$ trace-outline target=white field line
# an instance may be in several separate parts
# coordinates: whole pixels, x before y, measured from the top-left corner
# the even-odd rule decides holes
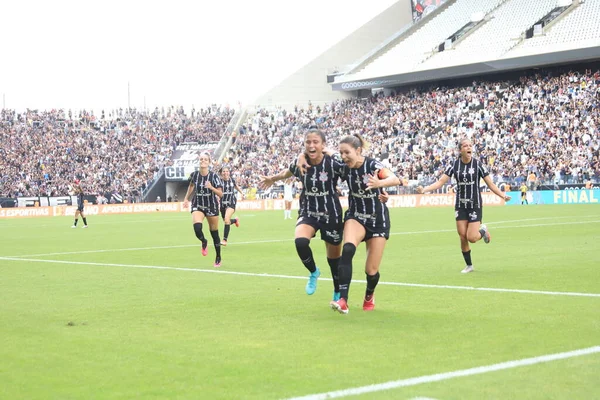
[[[306,280],[306,276],[293,276],[277,274],[241,272],[237,271],[228,271],[221,269],[203,269],[163,266],[110,263],[106,263],[79,261],[49,260],[44,259],[5,257],[0,257],[0,260],[13,261],[76,265],[114,267],[134,268],[143,269],[168,270],[184,271],[189,272],[212,273],[243,276],[264,277],[273,278],[296,279]],[[549,291],[518,289],[474,287],[468,286],[442,285],[379,281],[378,285],[400,286],[439,289],[448,289],[473,291],[514,293],[559,296],[584,297],[600,298],[600,293],[587,293],[571,292]],[[322,281],[331,281],[331,278],[318,278]],[[353,280],[353,282],[366,283],[366,280]]]
[[[45,256],[66,255],[100,253],[112,252],[135,251],[162,249],[167,249],[193,247],[197,247],[200,245],[198,244],[163,246],[138,247],[118,249],[109,249],[91,250],[66,252],[43,253],[23,255],[9,255],[4,257],[16,258],[39,257]],[[513,229],[535,227],[563,225],[572,225],[596,223],[600,223],[600,220],[594,220],[590,221],[576,221],[556,223],[538,224],[503,226],[494,227],[494,229]],[[431,230],[421,231],[399,232],[392,232],[390,236],[405,235],[429,234],[455,232],[457,229],[446,229],[444,230]],[[237,242],[231,242],[227,245],[246,245],[270,243],[283,242],[288,242],[294,240],[292,238],[288,239],[279,239]],[[522,220],[515,220],[513,221],[501,221],[489,224],[496,224],[506,222],[514,222]]]
[[[371,393],[423,384],[443,381],[460,377],[465,377],[504,370],[571,358],[600,353],[600,346],[586,348],[567,352],[544,355],[525,359],[515,360],[484,366],[411,378],[364,386],[291,398],[287,400],[322,400],[352,396],[368,393]]]

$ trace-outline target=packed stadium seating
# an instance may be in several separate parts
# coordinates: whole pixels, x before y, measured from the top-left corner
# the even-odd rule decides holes
[[[0,196],[14,197],[21,196],[66,195],[71,193],[74,179],[83,179],[86,193],[103,194],[109,199],[114,192],[124,199],[136,199],[161,167],[167,164],[174,146],[179,143],[189,141],[218,141],[233,114],[233,110],[216,106],[195,111],[190,116],[182,110],[174,107],[146,112],[120,110],[97,118],[84,110],[76,116],[61,110],[15,112],[11,110],[2,110],[0,124]]]

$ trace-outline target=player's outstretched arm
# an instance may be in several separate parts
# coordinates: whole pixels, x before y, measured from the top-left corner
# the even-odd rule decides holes
[[[447,183],[450,177],[448,175],[444,174],[443,174],[441,178],[439,180],[432,184],[426,187],[418,186],[417,188],[417,192],[421,194],[427,193],[436,190],[440,188],[445,184]]]
[[[484,181],[491,191],[499,197],[505,199],[503,200],[508,201],[512,198],[511,197],[502,192],[493,182],[489,175],[482,179],[484,179]]]
[[[259,187],[264,190],[268,188],[273,185],[274,182],[288,178],[292,176],[293,175],[291,171],[289,169],[285,169],[278,173],[278,174],[270,176],[261,176],[261,182],[259,183]]]

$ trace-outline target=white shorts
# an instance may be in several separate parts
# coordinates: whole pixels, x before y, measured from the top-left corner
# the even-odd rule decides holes
[[[284,196],[284,201],[288,201],[289,202],[293,201],[293,197],[291,195],[287,196],[288,195]]]

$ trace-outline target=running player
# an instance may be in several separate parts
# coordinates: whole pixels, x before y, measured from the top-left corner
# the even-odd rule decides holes
[[[219,207],[218,200],[223,194],[223,184],[219,176],[208,169],[211,162],[209,154],[204,152],[199,155],[199,170],[192,172],[188,180],[189,184],[187,192],[184,198],[184,208],[189,207],[189,198],[193,196],[191,204],[191,212],[193,219],[193,226],[196,236],[202,243],[202,255],[205,256],[209,253],[207,248],[208,242],[203,233],[202,226],[205,216],[208,221],[210,233],[212,238],[216,254],[214,265],[217,268],[221,266],[221,256],[220,241],[218,229],[218,225]]]
[[[88,228],[87,221],[86,217],[84,213],[84,194],[79,180],[75,180],[75,191],[77,198],[77,208],[75,212],[75,217],[73,226],[70,228],[76,228],[78,221],[78,217],[81,216],[84,224],[83,228]]]
[[[235,213],[237,201],[236,194],[236,189],[241,195],[242,201],[244,198],[244,194],[231,175],[230,167],[224,166],[220,171],[223,184],[223,195],[220,202],[220,212],[224,222],[224,234],[221,243],[222,246],[227,246],[227,242],[230,231],[231,224],[235,224],[236,227],[239,227],[239,218],[231,218],[234,213]]]
[[[381,188],[401,185],[400,180],[389,170],[384,167],[379,161],[362,155],[362,151],[367,150],[368,145],[359,134],[343,137],[340,143],[340,154],[347,168],[344,176],[349,188],[348,207],[344,219],[344,242],[341,260],[339,264],[339,282],[340,300],[330,302],[331,308],[345,315],[349,312],[347,303],[352,275],[352,261],[358,245],[364,241],[366,245],[367,255],[365,266],[366,282],[366,289],[362,310],[369,311],[374,310],[375,304],[374,292],[380,278],[379,269],[384,249],[390,233],[390,223],[389,212],[385,203],[388,195]]]
[[[262,177],[261,188],[265,189],[269,187],[276,181],[287,179],[294,176],[302,181],[303,185],[300,197],[299,213],[295,230],[295,246],[300,259],[310,274],[305,290],[307,294],[312,295],[316,290],[320,270],[316,265],[310,245],[310,241],[320,230],[321,240],[325,241],[327,260],[332,274],[334,291],[333,300],[339,299],[338,284],[338,265],[340,259],[343,227],[342,216],[342,209],[336,189],[336,184],[344,168],[344,164],[323,153],[326,141],[324,133],[317,129],[309,129],[305,135],[304,143],[307,162],[312,166],[304,175],[294,161],[287,169],[275,175]]]
[[[439,189],[453,176],[457,183],[455,207],[455,215],[457,231],[460,238],[462,253],[466,266],[461,272],[468,273],[474,271],[471,258],[471,251],[469,243],[475,243],[482,239],[488,244],[491,240],[491,236],[485,224],[481,225],[482,217],[482,208],[483,204],[479,186],[480,179],[483,179],[492,192],[506,201],[510,201],[510,196],[506,195],[493,183],[485,166],[477,159],[472,156],[473,146],[469,139],[464,138],[459,141],[460,156],[446,168],[440,179],[436,182],[424,188],[420,185],[417,189],[418,193],[426,193]]]

